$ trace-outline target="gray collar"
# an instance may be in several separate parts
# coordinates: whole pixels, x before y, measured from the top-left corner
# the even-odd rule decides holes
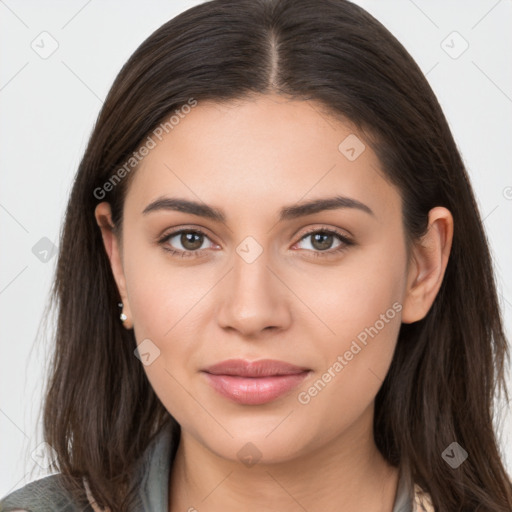
[[[171,464],[174,458],[179,438],[176,434],[180,431],[174,429],[172,424],[163,427],[147,448],[142,463],[137,469],[140,485],[139,494],[140,502],[135,512],[168,512],[168,486]],[[177,439],[173,443],[173,432]]]

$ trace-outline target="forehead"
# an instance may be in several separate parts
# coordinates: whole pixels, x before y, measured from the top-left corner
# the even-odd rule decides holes
[[[282,205],[336,193],[376,205],[374,211],[399,200],[398,192],[385,178],[375,154],[364,139],[351,124],[327,115],[321,105],[313,101],[290,100],[276,95],[260,95],[248,99],[225,102],[203,101],[172,119],[173,123],[157,137],[152,136],[155,145],[144,158],[136,172],[125,200],[141,211],[147,203],[159,196],[170,195],[205,201],[223,207],[253,205],[252,216],[267,206],[266,211]]]

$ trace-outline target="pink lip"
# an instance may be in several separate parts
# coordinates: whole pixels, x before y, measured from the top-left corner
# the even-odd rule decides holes
[[[203,371],[210,385],[219,393],[237,403],[249,405],[257,405],[269,402],[288,392],[299,384],[311,371],[307,368],[295,366],[285,362],[273,360],[261,360],[253,362],[237,359],[231,359],[209,367]]]

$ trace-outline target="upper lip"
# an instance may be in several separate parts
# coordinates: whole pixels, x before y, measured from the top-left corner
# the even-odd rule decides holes
[[[217,375],[226,375],[246,377],[261,377],[285,375],[299,374],[309,370],[308,368],[297,366],[283,361],[266,359],[254,361],[249,361],[241,359],[229,359],[213,365],[203,370],[205,372]]]

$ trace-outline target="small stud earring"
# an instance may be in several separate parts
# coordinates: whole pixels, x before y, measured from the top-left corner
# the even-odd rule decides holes
[[[127,315],[123,312],[121,312],[120,317],[121,321],[123,322],[127,320]],[[123,307],[123,303],[119,302],[118,305],[122,310]]]

